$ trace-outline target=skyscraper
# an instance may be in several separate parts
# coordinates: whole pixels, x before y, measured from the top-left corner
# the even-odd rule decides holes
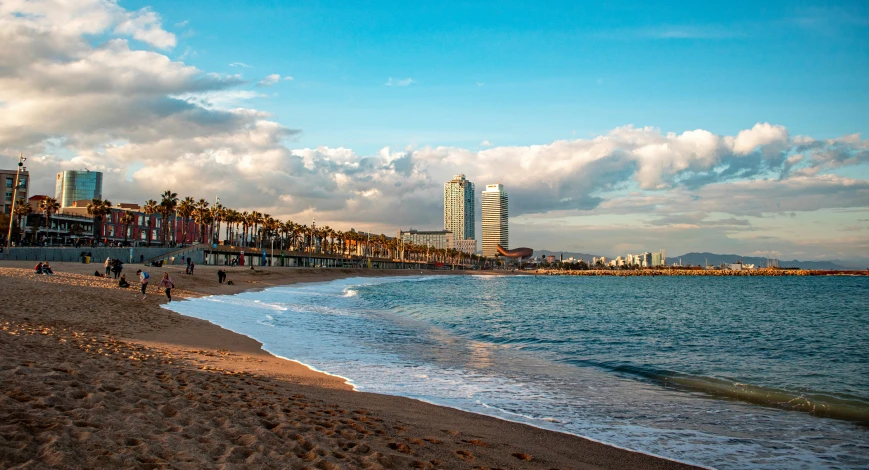
[[[467,180],[464,174],[458,174],[450,181],[444,184],[444,229],[453,233],[455,240],[475,240],[475,187],[473,183]]]
[[[508,210],[508,196],[501,183],[487,185],[486,190],[482,192],[482,254],[485,256],[497,256],[497,246],[500,245],[505,249],[509,249]]]
[[[102,172],[86,171],[64,171],[57,173],[55,197],[61,207],[72,207],[76,201],[85,200],[89,201],[96,198],[102,198]]]

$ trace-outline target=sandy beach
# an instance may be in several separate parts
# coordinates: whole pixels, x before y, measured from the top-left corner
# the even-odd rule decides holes
[[[593,442],[589,440],[403,398],[352,391],[341,379],[314,371],[296,362],[276,358],[262,350],[258,342],[201,320],[182,316],[160,307],[167,299],[155,288],[161,274],[168,271],[176,284],[173,300],[202,295],[233,294],[246,290],[300,282],[319,282],[345,277],[419,274],[420,272],[278,268],[249,269],[241,267],[227,269],[232,285],[218,285],[215,266],[197,266],[194,276],[185,275],[182,267],[147,268],[153,277],[146,300],[140,299],[134,264],[124,269],[132,289],[116,288],[116,280],[93,277],[94,270],[103,271],[102,264],[54,263],[55,276],[35,275],[31,262],[0,262],[0,267],[0,468],[389,468],[670,469],[694,467]]]

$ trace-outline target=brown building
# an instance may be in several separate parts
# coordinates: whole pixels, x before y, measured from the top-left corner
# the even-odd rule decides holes
[[[23,170],[20,175],[19,187],[17,193],[14,191],[14,187],[16,174],[16,170],[0,170],[0,187],[3,191],[3,196],[0,200],[0,213],[6,214],[10,214],[12,207],[12,201],[14,196],[17,200],[23,198],[27,200],[28,196],[29,182],[29,172]]]

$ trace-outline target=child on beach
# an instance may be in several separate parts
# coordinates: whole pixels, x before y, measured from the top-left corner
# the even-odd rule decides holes
[[[144,300],[146,296],[146,291],[148,284],[149,278],[149,274],[141,270],[136,270],[139,277],[141,286],[142,298]]]
[[[161,287],[165,289],[165,293],[169,302],[173,301],[171,300],[171,289],[174,288],[174,284],[169,276],[168,272],[164,272],[163,276],[157,288]]]
[[[126,281],[124,273],[122,274],[119,281],[118,286],[119,287],[123,288],[127,288],[131,285]]]

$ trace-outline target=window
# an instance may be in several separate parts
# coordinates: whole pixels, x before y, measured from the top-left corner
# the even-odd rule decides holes
[[[26,186],[26,178],[22,177],[19,180],[19,184],[20,188],[25,188]]]
[[[5,183],[7,188],[12,188],[14,183],[13,178],[12,179],[11,177],[6,179],[6,183]]]
[[[12,200],[12,196],[13,192],[11,191],[7,191],[5,197],[7,201],[11,201]]]

